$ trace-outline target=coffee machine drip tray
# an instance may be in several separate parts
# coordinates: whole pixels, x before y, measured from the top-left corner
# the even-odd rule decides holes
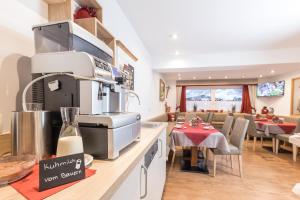
[[[96,158],[101,159],[116,159],[119,155],[120,151],[135,141],[140,138],[141,126],[140,118],[140,114],[136,113],[107,113],[99,115],[79,115],[79,126],[83,140],[84,152],[92,155]]]
[[[136,113],[124,112],[122,113],[105,113],[98,115],[80,115],[79,118],[79,123],[85,124],[89,124],[100,125],[106,127],[110,129],[116,128],[128,125],[140,121],[141,117],[139,113]]]

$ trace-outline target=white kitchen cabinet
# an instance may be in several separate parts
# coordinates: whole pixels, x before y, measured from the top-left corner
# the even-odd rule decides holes
[[[143,186],[145,180],[142,179],[141,188],[142,194],[146,194],[145,198],[141,198],[147,200],[160,200],[162,197],[165,182],[166,178],[166,133],[164,129],[158,139],[158,150],[154,158],[149,166],[147,170],[147,182],[145,186]],[[144,187],[147,187],[147,191],[145,191]]]
[[[139,200],[140,198],[140,191],[141,183],[140,185],[141,169],[142,164],[143,166],[144,159],[142,159],[135,167],[128,176],[118,189],[114,194],[111,199],[112,200]]]
[[[164,129],[157,140],[154,144],[154,146],[156,142],[157,147],[157,151],[155,155],[148,168],[145,163],[145,158],[143,157],[133,169],[125,180],[114,194],[111,199],[114,200],[141,200],[139,199],[148,200],[160,200],[162,197],[165,182],[166,178],[166,130]]]

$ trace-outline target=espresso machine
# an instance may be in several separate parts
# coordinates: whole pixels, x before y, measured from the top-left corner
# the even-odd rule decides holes
[[[109,47],[87,31],[71,21],[63,21],[65,22],[51,23],[42,25],[34,26],[35,44],[36,54],[31,58],[33,80],[42,77],[46,77],[32,85],[32,96],[33,102],[39,103],[43,103],[45,109],[51,113],[51,122],[53,146],[53,151],[55,151],[60,130],[62,123],[59,111],[61,107],[80,107],[79,126],[83,140],[84,152],[100,159],[114,159],[118,157],[121,150],[140,138],[141,126],[141,118],[139,113],[133,113],[125,112],[126,96],[129,92],[123,86],[124,80],[121,72],[112,66],[112,59],[113,53]]]

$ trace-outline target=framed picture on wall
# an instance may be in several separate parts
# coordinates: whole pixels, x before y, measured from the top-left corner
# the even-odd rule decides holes
[[[125,75],[125,84],[124,84],[126,88],[130,90],[134,90],[134,67],[129,64],[123,66],[123,71]]]
[[[291,115],[300,115],[300,77],[292,79],[292,83],[291,100]]]
[[[160,78],[159,95],[160,101],[164,101],[165,100],[166,92],[166,87],[165,82],[161,79]]]

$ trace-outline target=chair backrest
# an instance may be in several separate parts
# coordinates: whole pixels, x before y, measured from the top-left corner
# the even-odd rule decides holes
[[[213,119],[214,112],[207,112],[209,113],[207,122],[210,123],[212,122],[212,117]]]
[[[204,122],[208,122],[209,114],[208,112],[197,112],[196,115],[197,116],[201,118]]]
[[[230,139],[230,143],[238,148],[242,154],[242,150],[245,136],[248,128],[249,122],[249,120],[241,118],[238,118],[235,123],[234,127],[232,131]]]
[[[249,114],[245,114],[244,117],[245,119],[249,120],[249,125],[247,130],[247,134],[252,136],[256,134],[257,130],[256,129],[256,125],[254,119],[254,117],[253,116]]]
[[[212,120],[212,121],[217,122],[224,122],[228,114],[226,113],[213,113]]]
[[[231,126],[234,126],[236,119],[240,117],[243,118],[244,118],[245,113],[233,113],[234,120],[233,121],[233,125]]]
[[[221,131],[227,139],[227,140],[229,139],[229,135],[232,128],[233,118],[233,116],[230,116],[228,115],[225,120],[224,124]]]
[[[185,121],[190,121],[191,119],[196,117],[196,114],[194,113],[186,113],[185,117]]]

